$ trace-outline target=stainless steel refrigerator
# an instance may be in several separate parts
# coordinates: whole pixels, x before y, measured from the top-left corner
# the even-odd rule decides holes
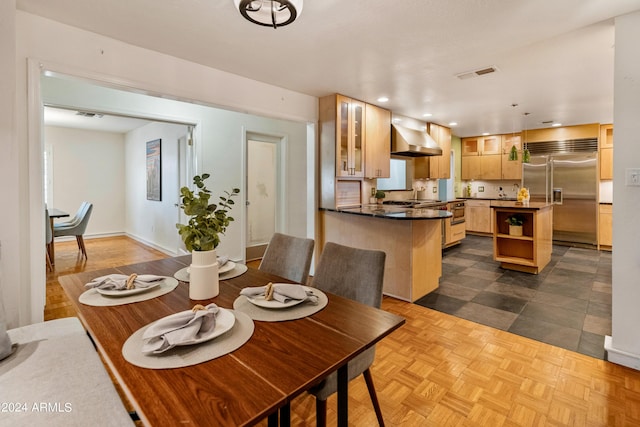
[[[523,172],[522,185],[530,190],[531,201],[545,201],[553,204],[553,240],[557,242],[582,243],[592,245],[597,245],[597,197],[598,175],[596,153],[573,153],[567,154],[532,155],[530,163],[523,163]]]

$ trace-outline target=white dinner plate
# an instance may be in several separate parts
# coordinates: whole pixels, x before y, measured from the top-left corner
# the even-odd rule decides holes
[[[218,307],[219,311],[216,315],[216,323],[214,329],[204,334],[199,335],[193,339],[185,341],[179,344],[175,346],[182,346],[198,344],[207,341],[211,340],[229,331],[234,325],[236,320],[234,314],[229,310]],[[175,313],[157,321],[173,318],[174,317],[183,315],[183,313]],[[155,322],[150,325],[151,327]]]
[[[247,300],[251,303],[257,306],[264,308],[275,309],[279,309],[291,307],[299,304],[307,300],[298,300],[292,299],[285,303],[282,303],[276,300],[265,300],[265,295],[260,295],[253,297],[247,297]],[[303,286],[306,292],[311,289],[309,287]]]
[[[141,293],[146,292],[151,289],[153,289],[165,282],[163,280],[155,282],[147,287],[137,287],[132,289],[118,290],[108,289],[110,290],[95,288],[97,292],[103,295],[107,296],[111,296],[120,297],[129,296]]]
[[[219,267],[218,273],[221,274],[225,273],[232,270],[237,265],[232,261],[227,261],[223,266]]]

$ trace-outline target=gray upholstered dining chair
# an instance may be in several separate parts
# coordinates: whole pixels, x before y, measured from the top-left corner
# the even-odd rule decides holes
[[[54,237],[69,236],[75,236],[77,241],[78,247],[84,257],[88,259],[88,258],[83,238],[83,234],[85,233],[90,216],[92,212],[92,204],[88,203],[81,216],[80,221],[73,225],[65,227],[54,227],[53,233]]]
[[[325,246],[311,282],[313,287],[378,308],[381,304],[386,254],[382,251],[368,250],[344,246],[328,241]],[[375,358],[375,346],[358,355],[348,363],[348,377],[349,381],[363,374],[376,414],[380,426],[385,426],[372,379],[371,373],[369,369]],[[310,391],[316,398],[316,418],[318,427],[326,425],[326,401],[329,396],[337,391],[337,373],[333,372],[321,383]]]
[[[279,233],[274,233],[258,268],[263,271],[280,276],[301,284],[307,284],[314,246],[314,239],[296,237]]]
[[[84,214],[90,203],[86,201],[83,201],[73,217],[67,221],[55,223],[53,228],[63,228],[75,225],[80,222]]]

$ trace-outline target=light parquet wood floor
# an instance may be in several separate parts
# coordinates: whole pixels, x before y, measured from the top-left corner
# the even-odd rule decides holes
[[[372,372],[386,424],[392,426],[640,426],[640,372],[617,365],[451,316],[416,305],[385,297],[382,308],[405,317],[408,323],[378,344]],[[49,319],[76,315],[57,281],[59,275],[163,258],[163,254],[125,237],[86,240],[89,261],[78,259],[76,242],[56,243],[56,272],[48,274],[45,317]],[[349,384],[349,408],[350,424],[354,426],[373,426],[376,421],[364,380],[359,377]],[[292,425],[315,425],[314,398],[304,394],[292,402]],[[336,425],[335,395],[328,402],[328,424]]]

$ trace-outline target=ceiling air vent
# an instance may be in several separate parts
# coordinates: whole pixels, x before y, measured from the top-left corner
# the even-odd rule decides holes
[[[491,67],[486,67],[484,68],[471,71],[462,73],[456,75],[456,77],[462,80],[464,80],[493,73],[498,71],[498,68],[494,66],[489,66]]]

